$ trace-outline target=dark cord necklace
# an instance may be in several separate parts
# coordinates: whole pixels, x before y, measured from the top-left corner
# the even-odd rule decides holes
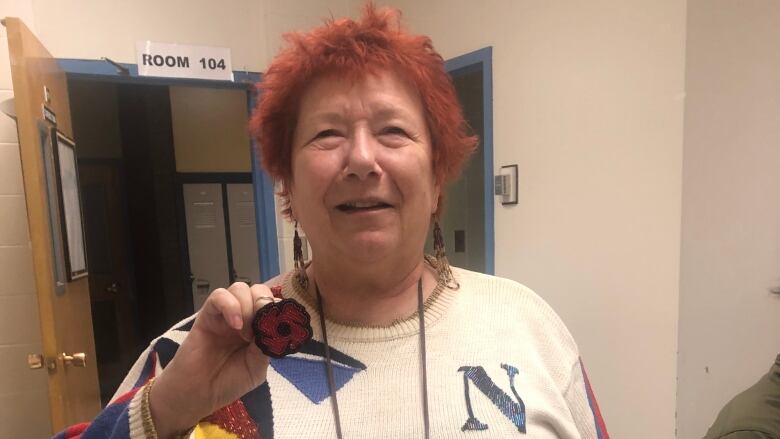
[[[419,328],[421,372],[422,402],[422,407],[424,427],[424,438],[428,439],[430,428],[428,405],[427,376],[427,365],[425,337],[424,309],[422,283],[422,277],[418,281],[418,308]],[[318,287],[315,281],[320,324],[325,348],[326,369],[327,379],[335,423],[337,438],[343,439],[337,396],[329,343],[328,341],[325,321],[323,301]]]

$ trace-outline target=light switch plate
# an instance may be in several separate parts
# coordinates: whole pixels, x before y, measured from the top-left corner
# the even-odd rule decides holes
[[[518,204],[518,165],[514,164],[512,165],[508,165],[500,167],[499,176],[503,176],[503,186],[502,195],[500,195],[502,205],[507,205]]]

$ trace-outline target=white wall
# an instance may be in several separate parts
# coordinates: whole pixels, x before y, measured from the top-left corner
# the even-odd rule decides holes
[[[42,353],[42,341],[37,310],[37,298],[34,285],[32,253],[29,234],[16,124],[6,114],[0,114],[0,437],[27,439],[36,439],[48,437],[50,431],[47,374],[45,369],[32,370],[27,367],[27,354]],[[13,97],[6,29],[0,25],[0,102]],[[34,31],[34,20],[29,2],[10,0],[0,0],[0,16],[19,16]]]
[[[688,22],[683,196],[678,387],[678,437],[683,438],[701,437],[714,420],[720,408],[733,396],[751,385],[767,372],[780,351],[780,298],[769,293],[769,288],[780,286],[780,122],[780,3],[770,0],[751,0],[736,2],[725,0],[690,0],[688,4]]]
[[[510,0],[473,1],[424,1],[399,0],[388,2],[400,7],[411,30],[430,35],[445,59],[487,46],[493,46],[494,124],[494,165],[519,164],[519,206],[495,208],[496,274],[520,281],[535,289],[558,311],[578,341],[611,435],[617,438],[674,438],[676,359],[684,87],[685,3],[680,1],[568,1],[546,2]]]

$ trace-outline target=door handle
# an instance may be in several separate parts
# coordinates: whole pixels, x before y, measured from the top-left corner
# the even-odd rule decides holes
[[[64,366],[71,366],[85,368],[86,366],[86,353],[75,353],[71,355],[65,353],[61,353],[58,358],[61,360]]]

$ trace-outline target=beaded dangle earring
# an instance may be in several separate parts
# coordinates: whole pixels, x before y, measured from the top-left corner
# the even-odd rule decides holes
[[[451,268],[446,255],[443,235],[437,218],[434,218],[433,237],[434,256],[435,256],[437,263],[437,270],[439,275],[440,281],[447,285],[458,285],[454,280]]]
[[[298,223],[296,219],[295,224],[293,246],[293,252],[295,268],[297,271],[299,280],[301,285],[304,289],[308,289],[308,279],[303,256],[302,241],[298,232]]]

